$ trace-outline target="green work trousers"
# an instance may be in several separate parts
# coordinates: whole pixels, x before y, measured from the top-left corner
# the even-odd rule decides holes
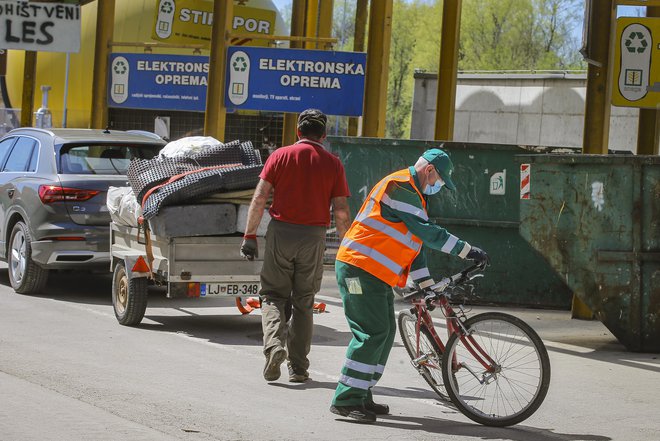
[[[338,406],[351,406],[360,405],[373,400],[371,390],[381,377],[393,344],[396,332],[396,322],[394,311],[392,288],[386,283],[357,267],[337,260],[335,266],[338,284],[344,307],[344,312],[353,336],[346,352],[346,356],[332,404]]]
[[[308,354],[310,350],[313,331],[313,307],[315,294],[319,291],[323,274],[323,258],[325,247],[326,227],[291,224],[272,220],[268,226],[264,259],[261,275],[262,326],[264,337],[264,354],[268,355],[269,351],[276,347],[287,348],[289,364],[292,371],[298,374],[305,374],[309,366]],[[287,323],[286,314],[287,303],[292,306],[292,318]]]

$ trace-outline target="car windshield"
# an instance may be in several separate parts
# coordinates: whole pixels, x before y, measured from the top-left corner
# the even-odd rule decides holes
[[[60,151],[59,173],[66,174],[89,174],[122,175],[126,174],[130,161],[135,158],[150,159],[157,155],[162,145],[153,145],[95,144],[87,144],[85,145],[63,145]]]

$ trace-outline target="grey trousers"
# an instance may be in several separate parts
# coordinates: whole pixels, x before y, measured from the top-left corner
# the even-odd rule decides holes
[[[264,355],[275,347],[287,348],[288,352],[289,367],[296,373],[304,374],[309,366],[308,354],[310,350],[313,331],[313,312],[314,296],[320,289],[323,272],[326,227],[298,225],[272,220],[268,226],[263,268],[261,274],[262,325],[264,337]],[[286,316],[287,302],[292,306],[291,320],[287,322]]]

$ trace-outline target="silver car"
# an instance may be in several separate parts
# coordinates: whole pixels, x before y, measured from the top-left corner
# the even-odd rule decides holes
[[[127,186],[126,173],[131,158],[153,158],[166,143],[157,136],[146,132],[130,132],[84,129],[49,129],[22,128],[13,130],[0,139],[0,259],[8,263],[10,282],[15,291],[21,293],[34,293],[44,288],[50,269],[64,269],[109,267],[109,213],[106,206],[106,195],[109,186]]]

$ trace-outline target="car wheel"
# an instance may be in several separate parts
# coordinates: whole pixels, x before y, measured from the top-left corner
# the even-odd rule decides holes
[[[48,270],[37,265],[32,259],[32,239],[27,225],[23,222],[19,222],[15,224],[10,237],[8,253],[8,268],[10,283],[13,288],[17,293],[26,294],[32,294],[41,291],[45,286],[48,276]]]
[[[123,263],[118,263],[115,267],[113,276],[112,293],[112,299],[115,315],[119,323],[126,326],[135,326],[139,324],[144,316],[146,309],[148,297],[148,280],[144,277],[129,279]]]

